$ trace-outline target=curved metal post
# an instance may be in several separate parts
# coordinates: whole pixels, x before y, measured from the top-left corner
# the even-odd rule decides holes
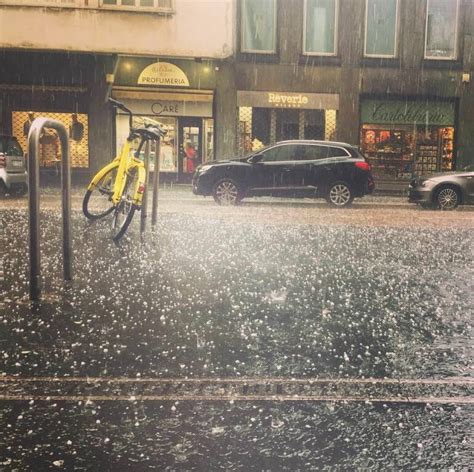
[[[64,280],[72,280],[71,239],[70,217],[71,211],[71,189],[69,140],[66,128],[60,121],[40,117],[34,120],[31,126],[28,137],[29,207],[30,265],[30,300],[38,300],[40,293],[40,255],[39,244],[40,240],[39,233],[39,163],[40,139],[42,128],[53,128],[58,134],[61,145],[61,156],[62,217],[63,239],[62,247],[63,251],[63,270]]]
[[[152,208],[152,220],[151,222],[152,228],[155,228],[157,221],[158,200],[159,188],[160,159],[160,152],[161,140],[157,140],[155,144],[155,159],[154,164],[153,185]]]
[[[143,235],[145,231],[146,225],[146,219],[148,216],[148,185],[149,181],[150,155],[150,141],[147,140],[145,144],[144,160],[146,181],[145,182],[145,189],[143,197],[141,210],[140,229],[140,234],[143,241]]]

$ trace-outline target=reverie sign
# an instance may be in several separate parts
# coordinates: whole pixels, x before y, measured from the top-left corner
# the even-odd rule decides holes
[[[237,91],[237,98],[238,106],[273,108],[290,108],[313,109],[330,109],[335,110],[339,109],[339,95],[335,94],[297,93],[291,92],[272,92],[268,91],[264,92],[254,91]]]
[[[434,125],[453,126],[455,118],[455,108],[454,103],[450,102],[409,101],[375,100],[363,100],[361,108],[361,118],[363,123],[372,124],[419,124]]]

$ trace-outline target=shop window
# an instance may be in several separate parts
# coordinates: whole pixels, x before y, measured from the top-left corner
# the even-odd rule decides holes
[[[336,128],[337,110],[322,110],[318,109],[312,110],[256,108],[245,107],[239,107],[239,126],[238,130],[239,138],[239,155],[245,155],[264,146],[278,141],[294,139],[332,140],[336,139]]]
[[[448,60],[456,59],[457,51],[458,20],[459,8],[459,0],[427,0],[426,28],[425,39],[425,58],[430,59],[441,59]]]
[[[166,131],[166,135],[162,139],[160,145],[160,172],[177,172],[177,151],[176,128],[176,119],[174,118],[160,117],[159,120],[163,127]]]
[[[305,110],[304,134],[304,138],[309,139],[320,140],[329,139],[329,137],[326,138],[325,133],[325,110]]]
[[[306,0],[304,10],[304,21],[303,50],[304,54],[313,55],[325,55],[332,56],[336,55],[337,20],[338,12],[338,0]]]
[[[210,161],[214,159],[214,119],[203,119],[204,131],[204,144],[203,149],[204,147],[203,161]]]
[[[114,9],[147,11],[161,13],[174,13],[174,0],[100,0],[100,6],[103,8],[109,8]]]
[[[276,0],[242,0],[241,19],[241,52],[258,53],[276,53]]]
[[[299,110],[293,110],[276,110],[276,141],[290,140],[299,138]]]
[[[177,160],[176,118],[168,117],[160,117],[152,116],[151,119],[160,122],[162,128],[166,130],[166,134],[161,141],[160,146],[160,172],[177,172],[178,167]],[[117,137],[116,144],[116,150],[117,154],[120,152],[129,134],[129,119],[127,115],[122,114],[118,114],[116,118],[116,133]],[[142,126],[147,117],[144,115],[135,115],[133,126]],[[151,170],[153,170],[153,166],[155,155],[155,147],[153,144],[150,151],[151,165]],[[134,152],[139,148],[140,139],[138,138],[131,144],[132,152]],[[143,159],[145,149],[143,148],[139,157]]]
[[[252,108],[252,132],[251,137],[252,147],[254,150],[265,145],[270,144],[270,131],[271,125],[270,112],[271,110],[267,108]]]
[[[12,111],[12,123],[13,133],[24,150],[28,150],[28,134],[32,121],[39,116],[61,121],[69,132],[70,142],[70,156],[72,168],[89,168],[88,133],[88,115],[79,113],[60,113],[37,111],[32,112]],[[53,130],[45,129],[40,138],[40,166],[44,168],[51,168],[55,170],[59,168],[61,160],[61,147],[59,138]]]
[[[371,57],[395,57],[397,53],[397,36],[398,14],[398,0],[366,0],[366,19],[365,42],[365,55]]]
[[[408,178],[415,174],[421,175],[441,171],[452,170],[453,163],[454,128],[438,126],[416,126],[396,125],[392,128],[387,128],[382,125],[368,125],[363,125],[361,133],[361,147],[372,166],[374,175],[378,178]]]

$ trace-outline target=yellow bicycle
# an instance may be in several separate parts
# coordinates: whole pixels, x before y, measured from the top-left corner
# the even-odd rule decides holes
[[[146,172],[144,162],[140,158],[140,154],[144,145],[147,141],[155,141],[161,139],[166,132],[157,121],[147,118],[143,118],[141,126],[133,128],[133,113],[123,104],[109,97],[109,102],[129,115],[129,134],[119,154],[115,159],[100,170],[93,178],[87,188],[83,201],[83,213],[90,220],[97,220],[113,213],[112,226],[112,239],[117,242],[125,233],[131,222],[135,212],[141,209],[142,199],[146,189]],[[140,139],[139,145],[136,151],[132,152],[132,144],[135,139]]]

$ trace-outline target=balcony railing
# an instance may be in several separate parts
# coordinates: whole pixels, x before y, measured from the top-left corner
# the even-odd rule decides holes
[[[0,0],[0,5],[11,6],[45,7],[64,8],[78,8],[110,10],[116,10],[134,12],[150,12],[166,14],[174,13],[174,0]]]

